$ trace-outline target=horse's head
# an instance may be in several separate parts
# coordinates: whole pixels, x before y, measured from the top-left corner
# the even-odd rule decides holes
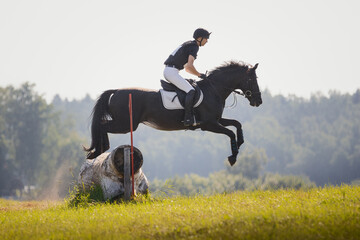
[[[257,81],[256,71],[258,64],[253,67],[241,62],[230,61],[219,67],[211,71],[208,77],[209,82],[216,87],[218,94],[222,96],[225,100],[229,95],[229,94],[237,89],[242,90],[243,94],[249,101],[251,106],[259,107],[262,103],[261,95]]]
[[[249,101],[251,106],[255,106],[257,107],[261,105],[262,103],[261,93],[257,82],[256,69],[258,66],[258,62],[254,67],[250,68],[246,71],[247,76],[246,80],[242,82],[240,89],[243,91],[244,95]]]

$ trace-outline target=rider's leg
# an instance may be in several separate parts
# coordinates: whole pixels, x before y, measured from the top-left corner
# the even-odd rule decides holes
[[[195,91],[188,81],[187,81],[179,75],[179,70],[175,68],[169,67],[165,67],[164,74],[165,79],[170,82],[172,83],[180,89],[186,92],[187,93],[185,101],[185,104],[184,109],[185,107],[184,125],[187,126],[196,125],[196,123],[195,118],[193,114],[193,110]]]
[[[179,71],[178,69],[171,67],[165,67],[164,72],[164,76],[166,80],[173,84],[180,89],[187,93],[191,90],[195,90],[194,89],[189,82],[185,80],[181,75],[180,77]]]
[[[185,111],[184,122],[184,126],[196,126],[195,116],[194,116],[193,112],[194,98],[195,94],[195,90],[190,90],[187,94],[185,100],[185,107],[184,105]]]

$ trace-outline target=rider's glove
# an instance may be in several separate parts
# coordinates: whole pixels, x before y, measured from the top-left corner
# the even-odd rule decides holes
[[[200,78],[204,80],[207,78],[206,74],[201,73],[199,77]]]

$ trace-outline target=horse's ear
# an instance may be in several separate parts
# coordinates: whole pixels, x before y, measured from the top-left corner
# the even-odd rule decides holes
[[[258,64],[257,62],[253,68],[254,72],[257,68],[259,63]]]

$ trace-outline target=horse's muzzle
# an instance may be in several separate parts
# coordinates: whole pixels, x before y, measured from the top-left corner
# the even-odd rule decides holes
[[[262,100],[257,100],[259,101],[250,101],[250,105],[254,107],[257,107],[261,105],[262,104]]]

